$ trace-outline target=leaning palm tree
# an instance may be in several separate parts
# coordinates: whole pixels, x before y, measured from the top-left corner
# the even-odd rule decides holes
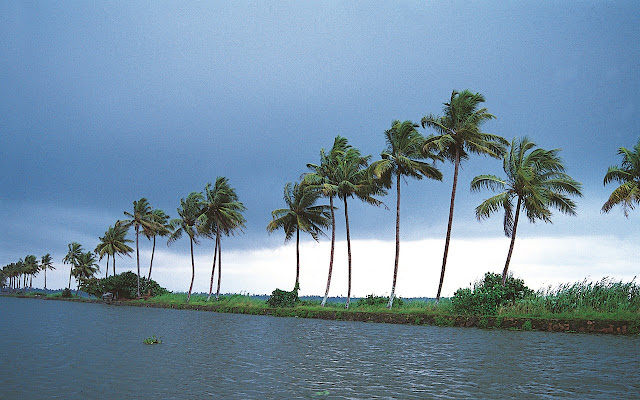
[[[134,242],[126,237],[128,229],[122,224],[118,222],[114,226],[110,226],[103,237],[99,237],[100,241],[95,250],[96,254],[102,259],[106,253],[107,257],[107,270],[108,266],[109,256],[113,261],[113,276],[116,275],[115,269],[116,259],[116,255],[125,255],[130,257],[130,253],[134,250],[126,243],[132,243]]]
[[[209,295],[207,301],[211,299],[216,263],[216,257],[218,262],[218,280],[216,296],[216,300],[219,300],[220,287],[221,283],[221,233],[227,236],[243,229],[246,221],[242,213],[247,208],[239,201],[235,189],[230,186],[227,178],[223,177],[217,177],[214,187],[208,182],[204,193],[205,197],[203,213],[199,216],[199,229],[201,233],[207,236],[215,238],[214,253]]]
[[[337,135],[329,154],[325,154],[325,148],[321,149],[320,156],[321,160],[319,165],[311,164],[306,165],[312,172],[303,175],[303,182],[319,190],[322,196],[329,198],[330,205],[331,229],[331,241],[329,265],[327,283],[324,297],[321,303],[322,308],[326,305],[330,288],[332,274],[335,244],[335,215],[334,198],[337,194],[338,188],[338,183],[336,179],[337,158],[345,152],[351,146],[347,144],[347,139]]]
[[[31,292],[32,286],[32,280],[35,275],[39,272],[40,268],[37,259],[35,255],[29,255],[25,257],[23,266],[25,272],[25,276],[29,278],[29,289]]]
[[[314,240],[318,241],[318,237],[324,234],[322,229],[329,225],[329,206],[325,205],[314,205],[320,197],[320,192],[310,187],[303,184],[288,182],[284,188],[284,198],[287,208],[277,209],[272,212],[272,220],[267,226],[267,230],[270,234],[276,230],[283,229],[285,234],[285,242],[296,236],[296,274],[294,290],[299,290],[300,260],[299,244],[300,240],[300,231],[310,234]]]
[[[127,228],[133,226],[135,230],[136,237],[135,241],[136,245],[137,271],[137,296],[140,297],[140,270],[139,247],[139,237],[140,229],[142,229],[144,234],[151,237],[151,233],[158,225],[152,220],[151,215],[152,209],[146,198],[142,198],[138,201],[133,201],[133,214],[125,211],[124,214],[130,219],[122,221],[118,221]]]
[[[74,269],[74,275],[78,282],[78,286],[76,296],[79,294],[80,283],[94,276],[98,272],[99,268],[93,253],[91,252],[82,252],[77,261],[77,265]]]
[[[204,198],[201,192],[191,192],[186,199],[182,198],[180,202],[180,206],[177,210],[179,218],[173,219],[169,222],[170,227],[173,231],[168,240],[168,244],[172,243],[178,239],[185,233],[189,236],[191,253],[192,274],[190,287],[188,293],[187,302],[189,302],[192,292],[195,275],[195,266],[193,248],[194,243],[198,245],[197,236],[198,238],[197,222],[203,210],[203,206]]]
[[[41,257],[40,267],[43,272],[44,270],[44,285],[45,295],[46,293],[47,288],[47,284],[46,273],[47,269],[52,270],[56,269],[53,265],[53,260],[50,254],[48,253]]]
[[[561,212],[570,215],[575,215],[576,205],[568,196],[581,196],[581,184],[566,174],[562,160],[558,157],[559,149],[547,150],[539,148],[527,138],[513,140],[510,151],[503,156],[503,168],[507,176],[505,180],[493,175],[481,175],[474,178],[471,183],[471,191],[478,191],[485,188],[502,192],[482,202],[476,209],[476,217],[480,220],[488,218],[492,213],[504,210],[503,226],[505,235],[511,239],[510,245],[502,275],[502,283],[504,287],[514,246],[520,211],[523,210],[529,221],[533,223],[537,220],[551,222],[551,207],[555,208]],[[516,203],[514,215],[514,199]]]
[[[603,206],[601,211],[605,213],[609,212],[615,205],[620,205],[626,218],[628,217],[629,211],[634,209],[634,204],[640,204],[640,138],[638,142],[632,150],[623,147],[619,148],[618,154],[622,156],[623,160],[620,166],[610,166],[604,178],[605,185],[611,182],[615,181],[621,184],[612,193]]]
[[[440,279],[436,298],[436,302],[439,302],[444,278],[450,240],[459,168],[461,162],[469,158],[470,153],[485,155],[495,158],[501,158],[509,142],[499,136],[482,132],[479,127],[486,121],[495,118],[486,108],[478,108],[485,100],[481,94],[465,90],[458,92],[454,90],[448,103],[444,103],[444,116],[427,115],[421,119],[422,127],[431,127],[437,131],[438,135],[428,137],[425,146],[438,152],[439,156],[454,163],[454,173],[448,223]]]
[[[395,176],[397,197],[396,214],[395,257],[392,287],[387,307],[391,308],[394,301],[400,251],[400,214],[401,180],[403,176],[411,177],[419,180],[423,177],[442,181],[442,173],[432,164],[420,160],[429,159],[435,161],[439,159],[436,154],[425,152],[424,137],[417,132],[418,125],[410,121],[394,121],[391,128],[385,132],[387,147],[381,154],[382,159],[373,163],[370,168],[372,173],[381,183],[385,187],[389,189],[393,186],[393,177]]]
[[[147,230],[144,230],[143,233],[148,239],[152,239],[153,243],[148,276],[147,280],[151,280],[151,274],[156,244],[156,236],[165,237],[169,236],[171,233],[171,231],[168,223],[169,217],[163,210],[159,209],[153,209],[150,215],[151,219],[156,225]]]
[[[71,280],[73,273],[73,269],[77,266],[79,257],[84,251],[81,245],[77,242],[73,242],[68,244],[68,252],[62,260],[64,264],[70,264],[70,273],[68,289],[72,288],[71,287]]]

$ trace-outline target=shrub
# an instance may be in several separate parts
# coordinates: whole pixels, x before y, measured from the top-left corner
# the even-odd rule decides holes
[[[356,302],[356,306],[365,306],[382,307],[386,307],[389,301],[389,297],[377,296],[372,294],[360,299]],[[394,301],[394,306],[401,307],[404,305],[403,300],[395,296]]]
[[[275,289],[270,297],[266,301],[267,305],[274,308],[287,307],[294,307],[299,301],[298,293],[299,287],[297,286],[291,291],[286,291],[279,289]]]
[[[85,280],[81,283],[81,290],[94,296],[99,297],[105,293],[110,292],[117,298],[131,299],[137,297],[137,275],[132,272],[128,271],[117,275],[102,279],[92,278]],[[170,292],[163,288],[156,282],[142,277],[140,279],[140,291],[141,295],[145,295],[156,296],[168,293]]]
[[[66,288],[62,291],[61,296],[61,297],[66,298],[71,298],[73,296],[71,290],[68,288]]]
[[[509,275],[503,287],[501,283],[501,275],[487,272],[482,280],[477,281],[474,285],[473,290],[469,288],[462,288],[457,290],[451,300],[454,312],[466,314],[489,315],[495,315],[497,311],[498,307],[509,303],[513,303],[533,293],[533,291],[524,285],[524,282]]]

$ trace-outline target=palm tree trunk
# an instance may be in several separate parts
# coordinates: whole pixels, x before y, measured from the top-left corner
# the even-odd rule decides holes
[[[346,195],[344,198],[346,229],[347,244],[348,258],[348,288],[347,299],[345,307],[348,309],[350,304],[351,291],[352,273],[351,249],[350,242],[350,235],[348,214],[347,201]]]
[[[70,290],[71,280],[73,268],[73,263],[71,266],[69,279],[69,283],[68,287]]]
[[[189,302],[191,295],[192,292],[195,275],[195,268],[193,250],[193,238],[190,237],[191,258],[192,268],[192,277],[187,299],[187,302]]]
[[[294,290],[298,289],[299,287],[299,281],[300,265],[300,261],[299,240],[299,229],[296,229],[296,277],[294,286]]]
[[[115,271],[116,271],[115,267],[116,263],[116,254],[114,254],[113,261],[113,275],[114,277],[116,275]]]
[[[217,286],[216,301],[218,301],[219,300],[221,284],[221,236],[218,241],[218,279]]]
[[[150,280],[154,256],[156,242],[156,238],[154,234],[153,238],[153,242],[152,253],[150,263],[149,273],[148,276],[148,280]]]
[[[108,276],[108,272],[109,262],[109,258],[110,256],[107,252],[107,263],[105,275],[105,280]]]
[[[137,268],[137,296],[139,299],[140,295],[140,271],[139,252],[139,242],[138,244],[139,238],[139,227],[140,226],[136,225],[136,248]]]
[[[517,207],[515,215],[514,224],[512,232],[510,245],[505,265],[502,275],[502,286],[505,286],[506,279],[509,266],[514,246],[516,236],[516,232],[521,204],[522,198],[518,197]]]
[[[456,191],[460,159],[459,149],[456,148],[455,160],[454,165],[454,172],[452,193],[451,197],[450,210],[448,222],[447,233],[446,235],[444,252],[440,278],[436,299],[436,304],[438,303],[440,298],[442,289],[445,272],[451,233],[452,224],[453,218],[455,197]]]
[[[46,272],[47,268],[45,266],[44,271],[44,286],[45,296],[46,294],[47,287],[46,276]]]
[[[214,255],[213,259],[212,272],[210,282],[210,289],[207,301],[210,301],[214,279],[215,273],[216,259],[218,251],[219,237],[219,229],[216,229],[216,236],[214,248]]]
[[[321,303],[321,305],[323,308],[326,304],[328,297],[332,275],[333,261],[334,257],[335,237],[335,217],[333,203],[333,196],[330,196],[330,202],[331,222],[332,228],[331,243],[330,256],[328,276],[326,289],[324,298]]]
[[[395,294],[396,282],[397,278],[397,274],[399,262],[400,246],[400,242],[399,238],[400,230],[400,186],[401,174],[397,173],[397,199],[396,222],[396,242],[394,270],[392,288],[387,307],[391,310]]]

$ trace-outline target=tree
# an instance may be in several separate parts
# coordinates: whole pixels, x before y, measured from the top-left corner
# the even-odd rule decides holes
[[[32,280],[35,275],[39,272],[40,268],[37,259],[35,255],[29,255],[25,257],[23,265],[25,276],[29,278],[29,289],[32,290]]]
[[[510,151],[503,156],[503,168],[507,176],[503,179],[493,175],[481,175],[474,178],[471,183],[471,191],[478,191],[485,188],[502,192],[482,202],[476,209],[476,217],[480,220],[488,218],[492,214],[500,210],[504,210],[503,226],[505,235],[511,239],[510,245],[502,276],[502,284],[505,284],[516,237],[516,233],[521,208],[531,223],[540,220],[551,223],[551,207],[555,208],[564,214],[575,215],[576,205],[568,196],[581,196],[581,184],[566,174],[562,160],[558,157],[559,149],[547,150],[539,148],[527,138],[513,140]],[[515,217],[513,204],[516,200]]]
[[[68,288],[70,289],[71,285],[71,278],[73,274],[73,269],[77,266],[79,257],[83,252],[82,246],[78,242],[73,242],[68,244],[68,252],[62,260],[64,264],[71,264],[70,271],[70,275]]]
[[[48,253],[43,256],[42,255],[40,266],[41,270],[44,271],[44,289],[46,294],[47,286],[46,273],[47,269],[54,270],[55,268],[53,265],[53,260],[50,254]]]
[[[77,264],[74,269],[73,273],[78,282],[78,286],[77,290],[76,295],[77,296],[79,292],[81,282],[85,281],[90,278],[91,278],[98,272],[99,268],[93,253],[91,252],[84,252],[80,254],[77,260]]]
[[[623,160],[620,166],[610,166],[604,178],[604,185],[614,181],[621,184],[611,194],[609,198],[604,204],[601,210],[604,213],[609,212],[614,206],[619,205],[622,207],[624,215],[628,218],[629,211],[634,209],[634,204],[640,203],[640,138],[632,151],[623,147],[619,148],[618,154],[622,156]]]
[[[216,261],[217,257],[218,265],[218,282],[217,287],[216,300],[219,300],[220,287],[221,281],[221,233],[227,236],[242,229],[245,225],[246,220],[242,214],[246,209],[244,205],[239,201],[235,189],[230,186],[227,178],[223,177],[217,177],[214,187],[209,183],[207,183],[204,194],[205,198],[203,205],[203,211],[199,218],[200,222],[198,225],[202,234],[215,238],[214,253],[209,295],[206,301],[209,301],[212,293]]]
[[[440,159],[434,154],[425,152],[424,137],[417,132],[417,125],[410,121],[394,121],[391,128],[385,132],[387,147],[381,154],[382,159],[373,163],[371,167],[373,174],[383,186],[389,189],[393,186],[393,179],[395,175],[397,199],[396,209],[395,256],[394,269],[391,293],[389,297],[388,308],[392,308],[395,293],[400,251],[400,214],[401,178],[405,176],[420,180],[424,177],[437,180],[442,180],[442,174],[433,164],[419,160],[430,159],[434,161]]]
[[[95,251],[100,261],[107,254],[107,271],[109,258],[110,256],[113,260],[113,274],[115,277],[115,256],[119,254],[128,256],[130,257],[129,253],[133,252],[133,249],[126,243],[132,243],[134,242],[126,237],[127,233],[127,228],[122,224],[118,222],[114,226],[110,226],[103,236],[99,238],[100,242],[96,247]]]
[[[303,182],[317,189],[322,196],[329,198],[330,217],[331,219],[331,243],[329,265],[327,283],[324,297],[321,303],[322,308],[326,305],[328,297],[332,275],[335,244],[335,209],[333,199],[337,195],[338,187],[338,183],[336,177],[337,160],[339,155],[343,155],[346,150],[352,146],[347,144],[347,139],[337,135],[329,154],[326,154],[324,148],[320,151],[321,164],[307,164],[307,166],[312,172],[308,173],[303,176]]]
[[[198,219],[202,213],[204,204],[204,198],[201,192],[191,192],[186,199],[182,198],[180,202],[180,207],[177,211],[180,218],[172,219],[169,224],[173,231],[168,240],[168,244],[172,243],[178,239],[185,233],[189,236],[191,253],[192,274],[190,287],[188,293],[187,302],[189,302],[193,286],[195,275],[195,266],[193,250],[193,245],[198,243],[197,239],[198,235],[197,224]]]
[[[143,231],[144,235],[149,239],[153,238],[153,244],[151,257],[150,262],[149,273],[147,279],[151,280],[151,274],[155,250],[156,242],[156,236],[165,237],[169,236],[171,233],[170,227],[168,223],[169,217],[163,210],[159,209],[153,209],[150,215],[151,220],[156,224],[151,230],[147,230]]]
[[[495,158],[501,158],[505,151],[508,142],[503,138],[499,136],[482,132],[479,127],[486,121],[495,118],[486,108],[478,108],[485,100],[481,94],[465,90],[458,92],[454,90],[448,103],[444,103],[444,116],[427,115],[421,119],[422,127],[430,127],[436,130],[439,134],[429,136],[425,143],[425,148],[435,150],[439,156],[454,163],[454,173],[449,215],[442,266],[436,301],[439,302],[444,278],[450,240],[459,168],[461,162],[469,158],[470,153],[485,155]]]
[[[125,211],[124,214],[130,219],[119,222],[127,228],[133,226],[135,230],[136,238],[135,240],[136,246],[137,270],[138,280],[139,281],[140,273],[139,244],[139,237],[140,229],[142,229],[144,234],[148,237],[150,237],[153,230],[157,228],[157,224],[152,220],[151,215],[152,209],[146,198],[142,198],[138,201],[133,201],[133,214]],[[139,282],[138,283],[138,297],[140,297],[139,286]]]
[[[310,234],[314,240],[318,241],[318,237],[323,234],[322,229],[329,225],[329,206],[325,205],[314,205],[320,197],[320,192],[310,187],[303,184],[288,182],[284,188],[284,198],[287,208],[277,209],[272,212],[272,220],[267,226],[267,231],[270,233],[283,228],[285,235],[285,242],[296,236],[296,276],[295,280],[294,291],[299,289],[300,258],[299,245],[300,231]]]

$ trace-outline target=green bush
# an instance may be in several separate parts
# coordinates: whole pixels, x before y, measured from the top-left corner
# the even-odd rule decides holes
[[[294,307],[300,300],[298,294],[299,287],[297,286],[291,291],[287,291],[276,289],[272,292],[272,295],[268,298],[266,302],[268,306],[275,308],[286,307]]]
[[[469,288],[462,288],[457,290],[451,300],[454,312],[466,314],[485,315],[495,315],[499,307],[509,303],[513,303],[533,293],[533,291],[527,287],[521,279],[516,279],[509,275],[503,287],[501,283],[501,275],[487,272],[482,280],[477,281],[474,285],[473,290]]]
[[[117,275],[102,279],[92,278],[83,281],[80,286],[81,290],[94,296],[100,297],[105,293],[109,292],[113,294],[114,298],[132,299],[137,297],[137,275],[132,272],[128,271]],[[143,277],[140,278],[140,291],[141,295],[157,296],[170,292],[163,288],[156,282]]]
[[[61,297],[66,298],[71,298],[73,295],[70,289],[68,288],[66,288],[62,291],[61,296]]]
[[[389,297],[377,296],[372,294],[360,299],[356,303],[357,307],[367,306],[380,307],[386,307],[389,301]],[[393,305],[397,307],[402,307],[404,304],[403,300],[395,296]]]

